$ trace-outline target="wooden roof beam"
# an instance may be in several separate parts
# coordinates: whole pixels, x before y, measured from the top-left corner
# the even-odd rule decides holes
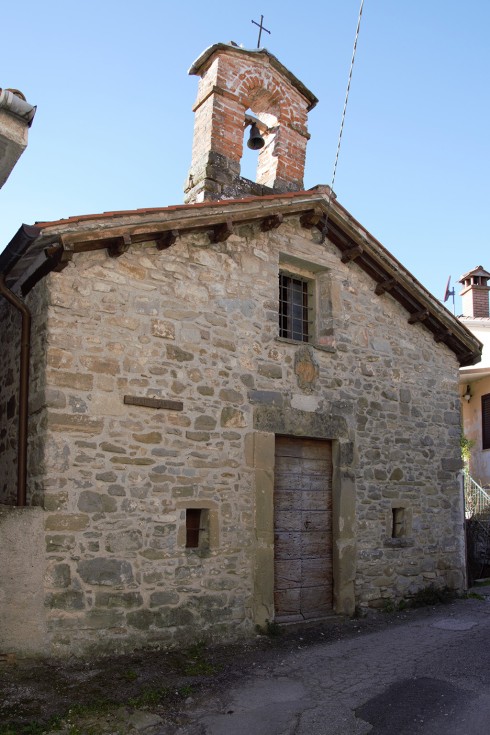
[[[209,238],[211,243],[218,243],[226,241],[233,233],[234,231],[233,223],[231,218],[227,218],[225,222],[220,224],[215,225],[209,233]]]
[[[363,254],[364,250],[361,245],[357,245],[342,252],[341,259],[342,263],[347,263],[357,258]]]
[[[380,282],[376,285],[375,290],[376,295],[382,295],[386,292],[391,291],[398,284],[395,278],[390,278]]]
[[[156,243],[157,250],[162,251],[172,246],[176,241],[180,234],[178,230],[173,229],[163,232],[159,233],[155,235],[154,239]]]
[[[430,312],[426,309],[418,311],[411,314],[408,320],[408,324],[414,324],[418,322],[422,322],[429,318]]]
[[[121,237],[115,238],[113,242],[107,246],[107,252],[110,257],[115,258],[119,257],[123,254],[128,251],[132,241],[130,234],[123,234]]]
[[[436,343],[445,342],[452,336],[452,332],[448,329],[445,329],[434,333],[434,339]]]
[[[57,258],[57,263],[53,270],[56,272],[60,272],[72,261],[74,253],[73,243],[66,243],[62,235],[59,242],[45,249],[46,255],[51,258]],[[60,249],[62,250],[61,255],[57,254]]]
[[[262,220],[261,227],[261,231],[266,232],[278,228],[282,224],[284,220],[284,214],[277,214],[275,215],[271,215]]]
[[[315,207],[311,210],[304,213],[300,218],[300,223],[302,227],[306,229],[310,229],[321,226],[322,221],[325,215],[321,207]]]
[[[472,365],[478,362],[482,355],[478,352],[466,352],[464,353],[460,353],[458,356],[462,366],[467,366]]]

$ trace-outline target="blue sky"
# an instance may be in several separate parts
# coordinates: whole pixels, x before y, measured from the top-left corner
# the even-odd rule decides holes
[[[197,78],[187,76],[187,69],[208,45],[232,40],[251,48],[257,45],[257,29],[250,21],[261,16],[272,34],[263,36],[264,45],[321,100],[310,114],[305,188],[330,182],[360,0],[314,0],[301,4],[294,0],[263,0],[259,3],[146,0],[84,0],[28,0],[3,5],[0,50],[0,87],[18,87],[38,109],[29,137],[29,146],[0,193],[0,251],[8,243],[21,224],[113,210],[164,206],[183,202],[183,185],[190,163]],[[335,188],[338,200],[438,298],[442,298],[449,274],[455,280],[479,263],[490,270],[487,224],[490,196],[489,78],[490,56],[490,3],[486,0],[410,0],[366,0]]]

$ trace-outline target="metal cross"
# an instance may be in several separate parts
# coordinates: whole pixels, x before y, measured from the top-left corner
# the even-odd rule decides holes
[[[262,33],[263,30],[269,34],[271,34],[271,32],[263,26],[263,20],[264,16],[262,14],[261,17],[260,23],[255,22],[257,21],[252,20],[251,22],[257,26],[259,27],[259,33],[257,45],[257,48],[260,48],[261,37]]]

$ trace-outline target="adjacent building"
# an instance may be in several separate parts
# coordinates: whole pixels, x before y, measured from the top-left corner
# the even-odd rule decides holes
[[[483,343],[482,359],[477,365],[462,367],[460,371],[460,392],[462,396],[463,425],[465,437],[472,443],[469,471],[471,475],[481,486],[490,487],[490,341],[489,284],[490,274],[482,266],[478,266],[461,277],[462,315],[459,320]]]
[[[15,89],[0,89],[0,188],[3,186],[17,162],[27,146],[28,140],[28,129],[31,125],[37,108],[29,104],[22,93]]]

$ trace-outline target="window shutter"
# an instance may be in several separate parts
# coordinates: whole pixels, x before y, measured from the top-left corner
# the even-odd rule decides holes
[[[487,395],[482,396],[481,410],[482,414],[482,449],[490,449],[490,394],[485,394]]]

